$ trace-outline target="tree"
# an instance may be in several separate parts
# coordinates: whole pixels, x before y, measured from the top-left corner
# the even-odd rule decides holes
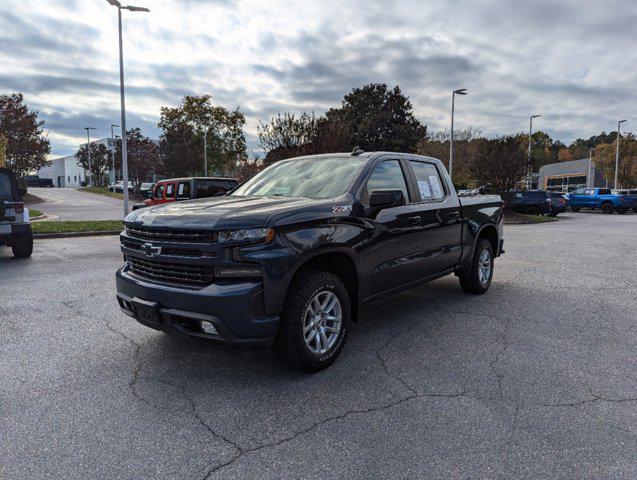
[[[86,145],[82,145],[75,155],[78,164],[85,170],[88,170],[93,179],[94,184],[96,180],[100,183],[102,174],[110,168],[110,160],[109,151],[105,145],[100,143],[91,143],[90,146],[91,167],[89,171],[88,149]]]
[[[7,140],[5,136],[1,135],[0,136],[0,167],[4,167],[6,164],[6,152]]]
[[[233,170],[238,159],[246,157],[246,144],[243,128],[245,124],[245,116],[237,109],[231,111],[221,106],[213,105],[211,95],[185,96],[178,107],[161,107],[160,120],[158,125],[163,131],[160,137],[160,149],[167,174],[171,176],[185,176],[202,173],[204,166],[204,137],[206,137],[208,165],[209,171],[224,171]]]
[[[143,182],[150,179],[151,173],[158,173],[162,172],[162,165],[160,161],[159,148],[157,144],[148,138],[143,136],[139,128],[134,128],[126,132],[127,146],[127,154],[128,174],[129,180],[132,184],[134,190],[138,190]],[[121,168],[122,156],[121,139],[117,139],[115,158],[116,168]]]
[[[253,155],[249,157],[240,158],[237,163],[234,174],[237,179],[242,182],[250,178],[262,170],[265,165],[262,159],[255,155]]]
[[[50,152],[50,142],[43,134],[44,121],[38,121],[38,110],[32,110],[24,103],[22,94],[15,93],[8,95],[0,95],[0,136],[4,136],[7,140],[6,149],[6,164],[16,172],[18,178],[49,164],[46,157]]]
[[[414,116],[412,104],[397,86],[389,91],[386,84],[370,84],[361,88],[357,88],[345,96],[340,107],[329,109],[325,116],[328,121],[342,123],[349,132],[349,141],[348,150],[356,146],[368,151],[378,150],[408,152],[415,152],[420,141],[426,137],[426,127]]]
[[[526,166],[526,147],[528,140],[528,135],[509,135],[491,139],[481,138],[476,140],[477,154],[479,160],[472,163],[470,169],[472,175],[482,185],[491,184],[494,190],[501,195],[515,188],[524,177]]]
[[[560,162],[564,162],[573,160],[573,155],[571,151],[567,148],[561,148],[558,152],[558,161]]]
[[[637,187],[637,139],[633,133],[627,133],[622,135],[620,143],[620,159],[618,173],[618,179],[619,185],[623,188],[632,188]],[[616,142],[597,145],[595,149],[594,156],[594,164],[603,171],[605,179],[607,179],[611,185],[614,181],[616,152]]]
[[[269,165],[277,161],[284,159],[312,153],[312,142],[317,134],[317,119],[314,114],[303,113],[298,116],[288,112],[283,114],[279,113],[272,118],[269,123],[265,124],[260,119],[257,129],[259,139],[261,147],[266,151],[265,164]]]

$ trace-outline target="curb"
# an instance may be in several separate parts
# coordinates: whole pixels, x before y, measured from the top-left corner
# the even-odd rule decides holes
[[[74,232],[46,233],[37,233],[33,235],[34,239],[53,239],[57,238],[78,237],[104,236],[117,235],[121,234],[121,230],[105,230],[103,231]]]

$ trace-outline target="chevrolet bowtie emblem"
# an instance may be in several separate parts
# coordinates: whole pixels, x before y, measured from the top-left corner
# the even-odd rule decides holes
[[[150,243],[145,243],[141,245],[141,251],[145,256],[150,257],[161,255],[161,247],[156,247],[154,246]]]

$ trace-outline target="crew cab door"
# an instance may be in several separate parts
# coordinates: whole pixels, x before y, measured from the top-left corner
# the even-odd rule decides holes
[[[408,168],[404,161],[388,158],[377,164],[361,189],[359,198],[369,215],[367,219],[374,223],[375,238],[370,239],[370,244],[361,251],[364,267],[370,279],[368,288],[370,297],[418,280],[422,273],[422,219],[420,215],[421,207],[412,202],[414,193],[410,188]],[[402,190],[407,204],[401,206],[382,209],[378,211],[368,208],[370,194],[376,190]]]
[[[415,204],[422,219],[422,254],[423,264],[422,277],[428,277],[452,268],[459,262],[462,251],[462,216],[460,202],[452,187],[447,184],[446,178],[439,170],[435,163],[424,160],[411,159],[407,162],[414,182],[416,198]]]

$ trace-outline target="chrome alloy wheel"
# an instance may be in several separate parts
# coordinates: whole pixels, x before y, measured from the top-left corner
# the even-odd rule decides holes
[[[325,290],[318,293],[312,298],[307,307],[303,319],[303,333],[305,342],[310,351],[315,354],[324,354],[333,346],[337,339],[341,330],[342,320],[342,308],[339,299],[333,292]]]
[[[486,285],[490,277],[492,267],[491,264],[491,253],[486,249],[482,251],[482,252],[479,258],[478,267],[479,281],[481,285]]]

